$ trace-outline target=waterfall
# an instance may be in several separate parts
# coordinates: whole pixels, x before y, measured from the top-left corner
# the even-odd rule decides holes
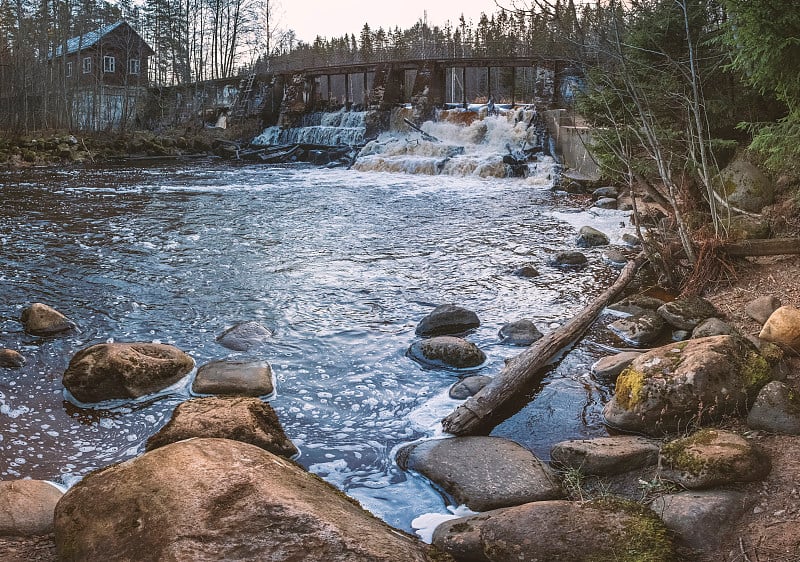
[[[261,134],[254,138],[251,144],[257,146],[293,145],[298,144],[326,146],[354,146],[363,144],[366,126],[365,121],[366,112],[352,112],[342,111],[330,113],[316,112],[303,115],[297,127],[291,128],[283,128],[275,126],[266,128]]]

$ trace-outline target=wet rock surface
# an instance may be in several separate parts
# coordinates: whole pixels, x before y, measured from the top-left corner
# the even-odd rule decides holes
[[[216,338],[219,344],[227,348],[236,351],[248,351],[252,349],[265,344],[272,338],[274,332],[257,322],[253,321],[248,321],[237,324],[226,330]]]
[[[449,390],[449,397],[458,400],[464,400],[477,393],[492,380],[492,377],[483,375],[472,376],[466,377],[453,385]]]
[[[438,306],[430,313],[423,318],[416,327],[416,335],[423,337],[429,337],[433,336],[462,334],[479,326],[480,322],[476,313],[463,307],[452,304],[446,304]]]
[[[273,375],[270,365],[265,361],[223,360],[208,363],[199,367],[192,385],[192,392],[199,394],[237,395],[242,396],[265,396],[274,392]]]
[[[0,349],[0,368],[10,368],[12,369],[19,368],[25,365],[26,361],[25,357],[15,350],[2,348],[4,349]]]
[[[504,325],[499,332],[499,337],[503,343],[518,346],[528,346],[542,337],[543,335],[536,326],[533,321],[527,319],[523,319]]]
[[[433,368],[440,367],[460,369],[477,367],[485,362],[486,356],[474,343],[452,336],[437,336],[412,343],[406,355],[425,366]]]
[[[60,335],[73,330],[77,328],[76,324],[70,320],[63,314],[51,307],[42,303],[34,303],[23,310],[21,317],[21,321],[26,332],[32,335],[37,336],[50,337]]]

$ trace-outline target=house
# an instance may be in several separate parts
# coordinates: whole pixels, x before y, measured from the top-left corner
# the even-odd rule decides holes
[[[92,130],[102,130],[124,128],[133,123],[137,114],[143,107],[148,85],[148,59],[155,52],[127,22],[119,21],[101,28],[67,40],[61,45],[57,46],[51,59],[55,62],[54,68],[63,75],[66,92],[70,95],[73,121],[77,128]]]

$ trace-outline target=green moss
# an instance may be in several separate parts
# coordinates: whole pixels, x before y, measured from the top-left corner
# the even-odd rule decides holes
[[[627,367],[617,378],[615,389],[615,398],[617,405],[626,410],[630,410],[637,405],[641,398],[644,385],[645,377],[644,373],[638,371],[631,367]]]
[[[772,368],[765,358],[755,352],[749,352],[742,367],[741,373],[745,389],[748,395],[754,396],[761,388],[771,380],[771,374]]]
[[[612,553],[605,558],[592,558],[592,562],[605,562],[605,560],[617,562],[670,562],[677,559],[671,533],[653,511],[638,503],[618,497],[608,496],[588,503],[587,506],[612,511],[624,513],[627,517],[625,526],[617,542],[612,547]]]
[[[670,468],[695,474],[709,467],[708,463],[693,453],[690,449],[696,445],[706,445],[711,443],[717,438],[718,434],[716,430],[707,428],[701,430],[686,438],[678,439],[672,441],[662,446],[661,455],[665,462]]]

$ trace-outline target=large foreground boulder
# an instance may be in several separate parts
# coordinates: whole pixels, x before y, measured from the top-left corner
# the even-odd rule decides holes
[[[731,205],[750,212],[759,213],[764,206],[772,204],[775,196],[773,183],[753,164],[743,159],[737,159],[732,162],[720,172],[720,177],[723,194]]]
[[[406,446],[398,452],[397,459],[399,467],[420,472],[448,493],[460,504],[464,504],[472,510],[481,511],[522,504],[527,502],[560,498],[563,494],[554,473],[530,451],[513,441],[496,437],[457,437],[445,439],[424,441]]]
[[[433,534],[433,544],[450,553],[458,560],[474,562],[545,562],[650,561],[668,562],[675,559],[675,552],[668,530],[652,511],[636,503],[608,498],[591,502],[549,501],[535,502],[448,521],[438,526]]]
[[[749,342],[735,336],[723,335],[670,344],[650,351],[639,356],[617,378],[614,397],[604,407],[604,416],[608,424],[623,430],[653,435],[661,435],[685,431],[687,427],[703,422],[717,420],[728,414],[743,414],[755,398],[760,388],[770,380],[771,367]]]
[[[147,451],[178,441],[195,437],[210,437],[230,439],[249,443],[281,456],[291,457],[297,454],[298,450],[285,433],[276,414],[270,405],[263,402],[257,398],[245,397],[210,397],[192,399],[180,404],[176,407],[168,424],[147,440]]]
[[[79,351],[71,360],[63,376],[63,385],[78,401],[90,403],[111,399],[137,398],[163,389],[176,382],[191,371],[195,365],[191,357],[182,351],[170,345],[142,342],[138,343],[110,343],[94,345]]]
[[[55,538],[59,560],[100,560],[205,561],[209,560],[340,561],[431,561],[431,547],[382,523],[327,483],[288,460],[251,445],[224,439],[193,439],[164,446],[134,459],[90,474],[68,491],[57,505],[55,515]]]

